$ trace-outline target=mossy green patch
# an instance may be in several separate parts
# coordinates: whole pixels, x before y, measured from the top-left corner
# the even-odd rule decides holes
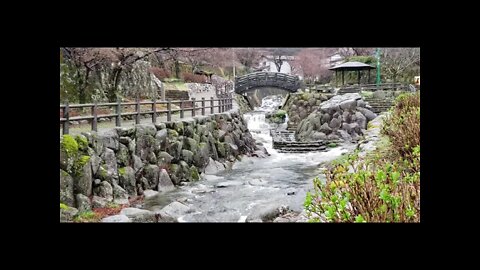
[[[60,170],[60,172],[61,176],[66,177],[70,175],[65,171],[63,170]]]
[[[88,148],[88,142],[87,138],[83,135],[76,135],[75,139],[78,145],[78,149],[84,151],[86,151]]]
[[[177,137],[179,136],[178,132],[172,129],[168,129],[167,134],[168,132],[168,136],[173,137]]]
[[[88,161],[89,163],[89,161],[91,157],[89,156],[83,155],[85,156],[82,156],[79,158],[77,163],[81,169]]]
[[[118,169],[118,172],[120,176],[124,176],[126,173],[126,167],[122,167]]]
[[[276,110],[275,116],[280,118],[284,118],[286,116],[287,112],[284,110],[278,110],[277,112]]]
[[[75,222],[95,222],[99,221],[99,215],[96,213],[92,211],[84,211],[86,212],[82,212],[75,216],[74,221]]]
[[[71,135],[65,134],[62,139],[61,143],[61,147],[64,149],[67,154],[68,157],[72,157],[76,155],[79,149],[78,144],[74,138]]]
[[[60,209],[67,210],[68,210],[69,207],[66,205],[62,203],[60,203]]]
[[[191,178],[193,181],[197,181],[200,180],[200,176],[198,172],[198,170],[195,166],[191,166],[190,169]]]
[[[101,165],[98,171],[98,173],[102,180],[106,180],[107,176],[108,176],[108,172],[106,168],[104,166],[106,165]]]
[[[329,143],[327,146],[331,148],[332,148],[339,146],[335,143]]]

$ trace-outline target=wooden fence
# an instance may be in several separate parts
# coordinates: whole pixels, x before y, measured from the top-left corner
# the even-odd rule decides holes
[[[102,103],[80,104],[70,104],[60,105],[60,109],[63,110],[62,116],[59,122],[63,124],[62,128],[63,134],[68,134],[69,132],[70,121],[85,120],[89,120],[91,123],[91,130],[97,131],[98,118],[115,118],[117,127],[121,127],[122,116],[126,116],[135,115],[135,124],[140,124],[140,115],[151,115],[152,119],[152,123],[156,123],[157,117],[158,116],[163,113],[167,115],[167,121],[171,121],[172,112],[180,112],[180,118],[184,118],[184,111],[191,111],[193,118],[196,114],[196,111],[201,110],[200,114],[205,116],[206,109],[210,109],[210,114],[214,114],[214,108],[218,108],[219,113],[232,109],[232,102],[233,98],[231,95],[227,96],[216,99],[212,98],[210,100],[203,98],[200,100],[195,100],[195,97],[190,100],[166,101],[140,101],[138,98],[136,102],[124,102]],[[69,114],[71,108],[90,108],[92,113],[88,116],[80,116],[70,117]],[[98,108],[100,107],[115,107],[115,113],[107,114],[97,114]],[[126,106],[135,106],[135,112],[121,112],[122,108]],[[144,112],[140,112],[140,105],[152,105],[151,110]],[[158,104],[166,104],[167,110],[157,110],[156,105]],[[171,104],[179,104],[180,109],[172,109]],[[208,101],[210,106],[205,106]],[[197,106],[197,102],[201,104],[201,106]],[[190,107],[184,106],[190,104]]]

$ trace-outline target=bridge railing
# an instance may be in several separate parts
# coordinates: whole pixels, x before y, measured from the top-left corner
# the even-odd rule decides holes
[[[299,78],[295,76],[282,73],[272,72],[255,72],[257,73],[252,73],[242,76],[235,78],[235,89],[237,92],[245,90],[249,88],[257,87],[262,86],[277,85],[281,85],[287,88],[299,88],[301,85]]]
[[[158,101],[154,100],[150,101],[140,101],[138,98],[136,102],[124,102],[102,103],[78,104],[68,104],[60,105],[61,114],[60,121],[62,125],[62,134],[69,134],[70,121],[87,120],[91,122],[91,130],[97,131],[98,118],[115,118],[117,127],[121,127],[122,116],[135,116],[135,123],[140,124],[140,115],[151,115],[153,124],[157,123],[157,115],[166,114],[167,121],[171,121],[172,113],[180,112],[180,119],[184,118],[184,111],[191,111],[192,117],[196,116],[196,111],[200,110],[201,115],[206,115],[206,109],[210,109],[210,114],[214,114],[214,108],[218,108],[218,113],[224,112],[228,110],[232,109],[232,95],[227,96],[215,99],[212,97],[209,99],[202,98],[201,100],[195,100],[195,98],[188,100]],[[84,116],[78,116],[70,117],[71,108],[90,108],[91,114]],[[115,107],[115,113],[107,114],[98,114],[99,107]],[[150,111],[141,112],[140,105],[150,105],[152,106]],[[122,112],[122,109],[129,106],[135,106],[135,112]],[[162,104],[166,105],[166,109],[161,110],[157,110],[157,105]],[[180,109],[172,109],[172,104],[179,104]],[[210,106],[206,106],[206,102],[210,101]],[[196,105],[200,102],[200,106]]]

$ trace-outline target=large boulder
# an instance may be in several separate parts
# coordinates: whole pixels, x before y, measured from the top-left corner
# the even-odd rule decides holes
[[[136,185],[135,171],[133,168],[129,167],[124,167],[119,169],[119,182],[121,186],[125,189],[130,196],[136,196],[137,194],[136,189]]]
[[[122,214],[123,215],[115,215],[106,217],[101,220],[101,222],[106,223],[129,223],[133,221],[127,216]]]
[[[83,212],[90,211],[91,209],[91,205],[90,201],[88,197],[82,194],[76,194],[76,205],[79,212]]]
[[[150,165],[146,165],[143,169],[143,175],[148,181],[148,185],[143,189],[156,189],[158,184],[160,169],[159,167],[160,166],[148,164]]]
[[[105,181],[102,181],[99,185],[94,188],[93,193],[95,195],[100,197],[105,198],[109,201],[112,201],[113,199],[113,190],[112,186],[109,182]]]
[[[177,220],[182,216],[186,215],[192,211],[189,206],[186,205],[176,201],[174,201],[160,210],[159,211],[155,211],[155,213],[159,214],[161,218],[169,217],[173,219],[173,220]]]
[[[127,193],[123,188],[116,184],[113,184],[113,188],[114,202],[115,203],[122,205],[130,203],[128,201],[128,195]]]
[[[65,171],[61,169],[60,170],[60,202],[72,207],[76,206],[75,205],[74,190],[74,182],[72,177]]]
[[[90,162],[90,157],[88,156],[82,156],[77,162],[77,167],[78,165],[80,169],[77,172],[74,177],[74,193],[80,193],[86,196],[90,196],[92,193],[92,185],[93,181],[92,176],[92,170]]]
[[[156,189],[160,192],[170,191],[174,189],[175,189],[175,187],[166,170],[164,169],[163,168],[160,172],[159,179],[158,188]]]
[[[132,222],[143,223],[155,223],[158,221],[154,212],[142,209],[134,208],[123,208],[119,214],[127,216]]]

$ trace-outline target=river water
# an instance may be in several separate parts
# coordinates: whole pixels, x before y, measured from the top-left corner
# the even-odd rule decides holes
[[[312,178],[321,174],[323,163],[331,161],[356,147],[352,145],[345,145],[330,149],[325,152],[293,153],[278,153],[272,146],[272,140],[269,129],[285,129],[287,124],[279,125],[265,123],[265,113],[272,111],[280,105],[282,101],[281,96],[270,96],[263,99],[262,106],[244,115],[249,129],[257,143],[262,143],[270,154],[267,158],[245,157],[240,161],[235,162],[231,170],[220,172],[214,175],[202,175],[202,180],[178,187],[176,190],[153,197],[145,200],[144,208],[154,211],[160,209],[173,201],[179,201],[189,206],[191,210],[180,218],[179,221],[190,222],[234,222],[243,221],[248,217],[254,217],[265,210],[285,206],[296,212],[302,212],[306,192],[313,188]]]

